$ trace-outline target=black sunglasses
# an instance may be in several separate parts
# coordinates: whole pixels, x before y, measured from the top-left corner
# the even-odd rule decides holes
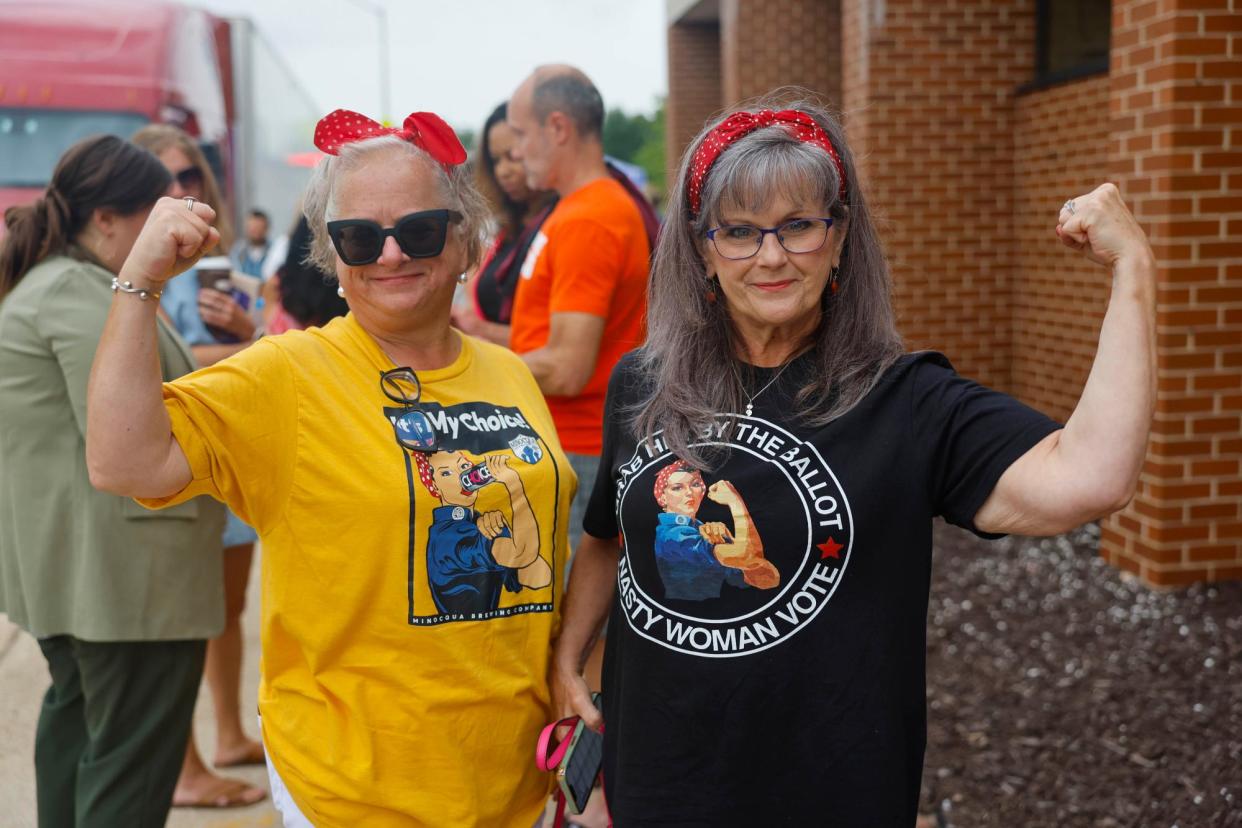
[[[362,219],[346,219],[327,222],[327,229],[337,253],[346,265],[359,266],[373,263],[380,257],[386,238],[392,236],[402,251],[411,258],[427,258],[439,255],[445,246],[449,222],[462,221],[462,213],[453,210],[438,209],[412,213],[399,218],[392,227],[385,228],[373,221]]]
[[[191,189],[201,186],[204,180],[203,170],[197,166],[191,166],[180,170],[173,174],[173,177],[182,189]]]

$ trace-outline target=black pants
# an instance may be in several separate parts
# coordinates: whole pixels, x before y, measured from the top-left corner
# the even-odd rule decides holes
[[[45,696],[37,727],[35,754],[38,818],[39,828],[70,828],[74,826],[144,828],[161,828],[165,823],[184,756],[205,655],[206,641],[89,642],[63,635],[39,640],[53,680]]]

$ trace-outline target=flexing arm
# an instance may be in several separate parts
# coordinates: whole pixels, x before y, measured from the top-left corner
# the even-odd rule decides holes
[[[708,491],[708,497],[715,502],[725,506],[729,509],[733,520],[734,530],[732,541],[715,545],[713,551],[721,565],[744,569],[747,563],[757,557],[762,557],[763,545],[744,502],[734,486],[727,481],[721,480],[713,484]]]
[[[554,646],[552,685],[555,712],[557,716],[580,715],[588,726],[598,730],[603,726],[601,715],[591,702],[590,690],[583,676],[583,667],[601,631],[615,592],[619,553],[617,539],[606,540],[583,534],[575,555],[565,599],[561,632]]]
[[[1008,467],[975,517],[975,526],[982,531],[1036,535],[1056,534],[1124,507],[1133,495],[1145,456],[1156,394],[1155,315],[1155,260],[1145,235],[1112,184],[1105,184],[1086,196],[1074,199],[1074,211],[1062,210],[1057,232],[1062,242],[1112,270],[1112,291],[1092,369],[1080,398],[1065,428],[1048,436]]]
[[[780,573],[764,556],[763,543],[746,506],[740,494],[732,484],[724,480],[719,480],[708,489],[708,498],[729,508],[733,520],[735,535],[730,543],[714,545],[713,553],[722,565],[742,570],[747,584],[762,589],[769,589],[780,584]]]
[[[543,347],[521,355],[545,395],[574,396],[581,393],[595,371],[605,326],[605,318],[588,313],[577,312],[561,312],[551,314],[548,341]]]
[[[171,433],[171,425],[162,401],[162,381],[158,352],[156,317],[159,302],[153,299],[141,300],[137,295],[116,293],[95,357],[88,389],[86,457],[92,484],[102,490],[136,497],[161,497],[177,493],[193,478],[188,461]],[[152,211],[117,279],[133,286],[159,292],[171,277],[189,268],[220,239],[218,232],[208,224],[216,215],[209,206],[196,201],[190,210],[181,199],[161,198]]]
[[[509,465],[510,459],[507,454],[495,454],[487,456],[486,463],[494,478],[505,486],[508,492],[512,511],[512,529],[510,538],[496,537],[492,549],[493,557],[500,565],[516,569],[519,582],[529,588],[542,588],[551,583],[552,572],[550,566],[539,554],[539,535],[537,523],[519,474]]]

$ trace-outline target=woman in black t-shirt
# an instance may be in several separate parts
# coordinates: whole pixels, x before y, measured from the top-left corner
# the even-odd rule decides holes
[[[489,116],[482,131],[474,162],[476,184],[492,205],[493,214],[499,228],[492,244],[467,286],[472,305],[453,308],[453,324],[464,332],[508,347],[511,312],[521,270],[533,240],[557,201],[554,193],[533,191],[528,188],[523,163],[511,156],[514,135],[506,123],[507,104],[501,103]]]
[[[609,385],[602,456],[567,594],[562,634],[556,646],[553,688],[560,708],[601,726],[581,676],[582,661],[611,611],[604,669],[604,781],[615,825],[911,825],[915,822],[925,739],[925,636],[934,516],[981,534],[1056,534],[1122,507],[1136,486],[1154,405],[1154,263],[1147,239],[1111,184],[1065,202],[1055,228],[1062,242],[1112,271],[1113,290],[1092,372],[1077,407],[1063,428],[1020,402],[958,376],[943,355],[904,352],[895,326],[888,271],[840,124],[821,108],[803,104],[783,111],[739,111],[715,121],[692,143],[681,166],[651,270],[647,343],[620,362]]]

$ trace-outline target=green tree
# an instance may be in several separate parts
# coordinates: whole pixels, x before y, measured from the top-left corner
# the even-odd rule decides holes
[[[650,122],[647,117],[641,114],[631,116],[618,109],[613,109],[608,112],[605,118],[603,129],[603,143],[605,152],[613,157],[629,162],[634,162],[635,156],[646,140]]]
[[[661,97],[654,117],[649,124],[645,140],[633,158],[633,162],[641,166],[648,174],[651,187],[658,195],[658,199],[662,202],[667,192],[666,181],[666,162],[665,149],[666,115],[665,101]]]
[[[605,152],[611,156],[640,166],[647,172],[652,188],[662,195],[665,191],[665,155],[664,148],[665,126],[665,99],[660,99],[654,114],[628,114],[619,109],[613,109],[606,114],[603,131],[603,143]]]

